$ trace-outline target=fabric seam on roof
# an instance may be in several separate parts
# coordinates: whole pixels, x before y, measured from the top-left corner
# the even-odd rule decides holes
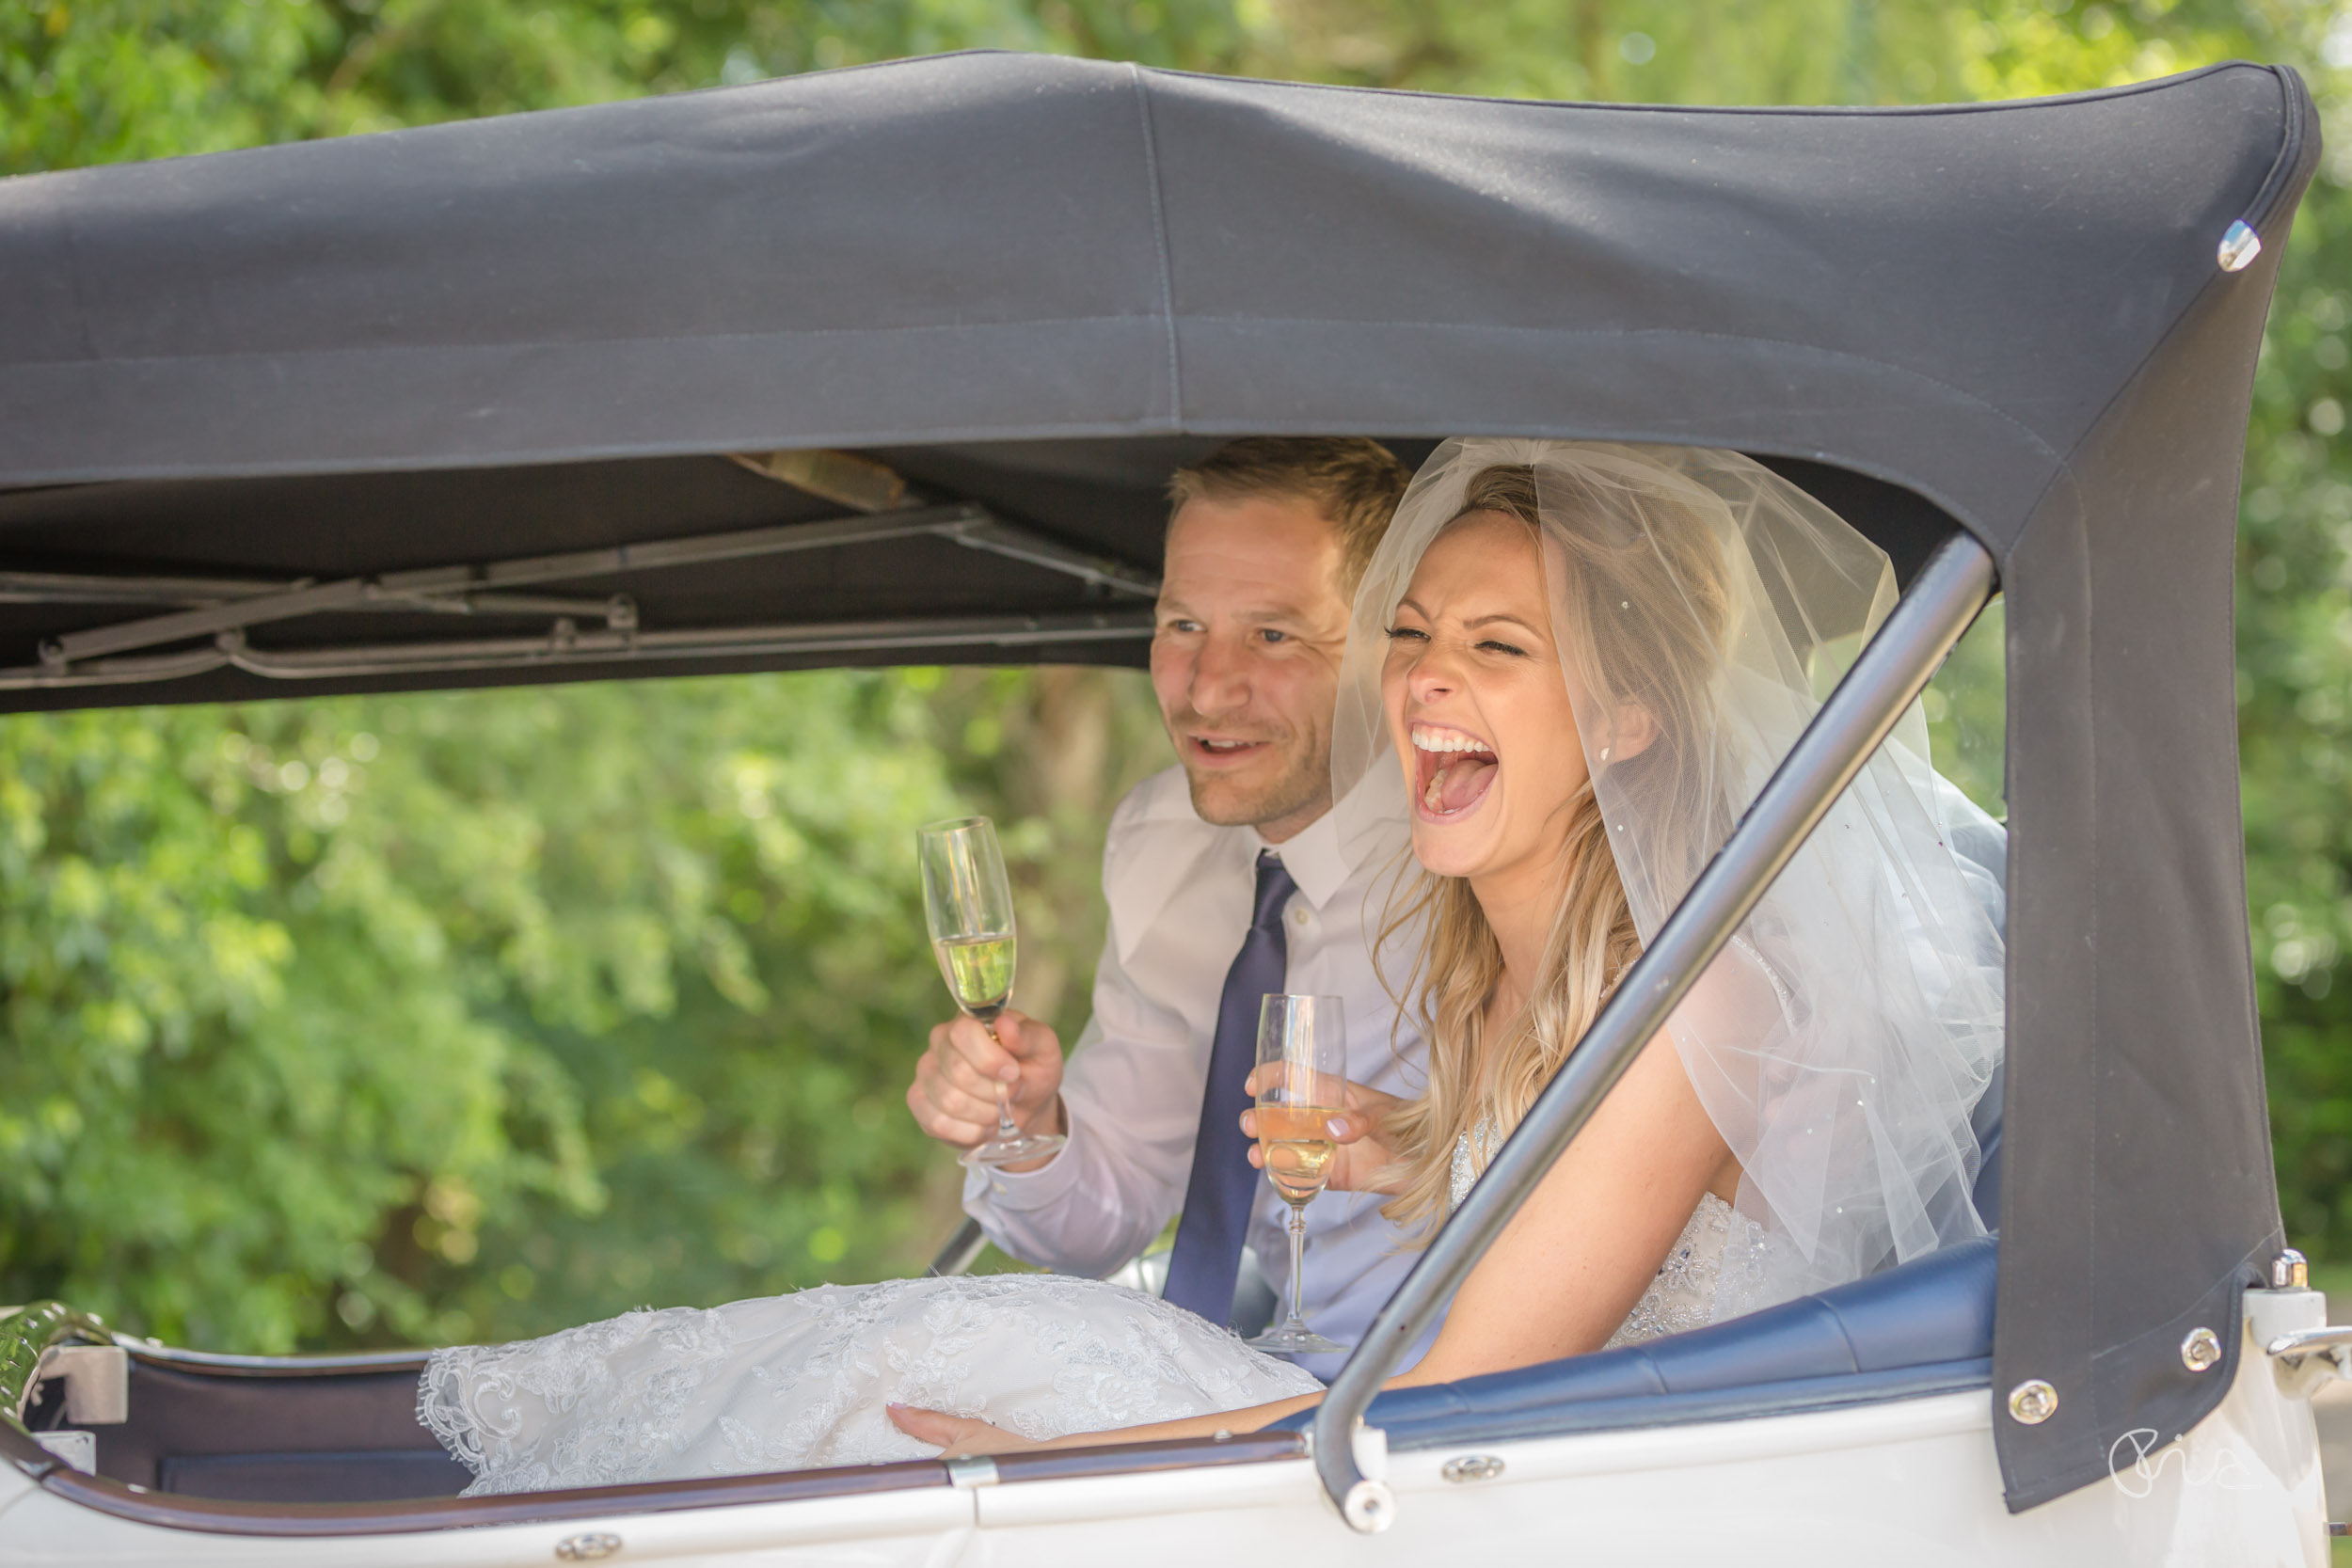
[[[777,341],[805,338],[934,333],[976,333],[1044,327],[1160,323],[1161,313],[1148,310],[1070,317],[1035,316],[987,322],[952,321],[895,325],[799,327],[765,332],[735,331],[642,334],[573,340],[530,339],[471,341],[453,339],[417,342],[363,344],[323,348],[194,352],[183,355],[105,355],[85,359],[0,359],[0,378],[19,368],[85,368],[246,360],[317,359],[357,355],[418,355],[449,351],[489,352],[588,349],[617,345]]]
[[[2243,70],[2271,72],[2276,68],[2252,61],[2232,60],[2147,81],[2068,94],[1974,103],[1901,105],[1717,105],[1548,100],[1445,93],[1418,89],[1232,76],[1147,67],[1153,75],[1227,85],[1300,88],[1319,92],[1404,98],[1444,103],[1476,103],[1512,107],[1786,119],[1808,116],[1846,119],[1878,117],[1910,119],[1979,114],[2108,102],[2181,86],[2221,72]],[[975,50],[957,53],[1025,55],[1028,52]],[[953,58],[953,55],[927,58]]]
[[[1425,328],[1454,331],[1494,332],[1597,339],[1658,337],[1772,346],[1829,359],[1879,368],[1941,389],[1989,413],[2021,433],[2032,445],[2055,462],[2065,461],[2059,451],[2030,426],[1981,395],[1895,362],[1799,341],[1669,327],[1594,328],[1530,326],[1502,324],[1401,320],[1393,318],[1331,318],[1291,316],[1232,316],[1188,313],[1183,320],[1244,325],[1279,325]]]
[[[2053,490],[2063,481],[2071,482],[2074,473],[2074,461],[2083,446],[2100,431],[2122,400],[2143,381],[2151,364],[2203,300],[2217,287],[2234,283],[2241,275],[2216,271],[2211,274],[2147,348],[2064,454],[2054,453],[2058,466],[2042,486],[2020,524],[2019,531],[2008,553],[2012,554],[2021,546],[2027,527],[2047,502]],[[2276,275],[2272,273],[2271,297],[2276,298]],[[2244,458],[2240,458],[2240,475],[2242,483]]]
[[[2087,669],[2087,712],[2095,717],[2083,727],[2088,775],[2089,875],[2085,890],[2092,1036],[2095,1043],[2105,1013],[2105,956],[2101,927],[2105,862],[2100,792],[2101,775],[2098,714],[2104,711],[2104,661],[2101,657],[2098,566],[2089,535],[2089,510],[2077,507],[2081,524],[2078,539],[2085,562],[2083,645]],[[2095,1436],[2111,1426],[2098,1375],[2100,1330],[2099,1285],[2101,1263],[2102,1213],[2096,1170],[2107,1097],[2094,1045],[2088,1088],[2091,1180],[2088,1182],[2090,1204],[2084,1244],[2088,1256],[2082,1260],[2081,1277],[2090,1283],[2079,1298],[2087,1321],[2082,1341],[2091,1349],[2085,1370]],[[2059,472],[2072,476],[2074,456],[2101,422],[2095,419],[2060,464]],[[2123,385],[2136,380],[2155,351],[2153,346]],[[2030,510],[2019,530],[2021,539],[2034,513]],[[2170,337],[2182,318],[2177,318],[2158,343]],[[2099,418],[2103,420],[2115,400],[2111,398]]]
[[[453,341],[435,343],[156,356],[120,356],[89,360],[56,359],[0,362],[0,385],[16,369],[94,369],[110,366],[329,360],[341,356],[413,356],[453,351],[483,354],[518,353],[652,343],[746,342],[827,337],[932,332],[988,332],[1042,326],[1195,322],[1245,325],[1317,325],[1421,328],[1452,332],[1486,332],[1589,339],[1660,337],[1760,345],[1884,371],[1942,389],[2010,425],[2053,461],[2063,461],[2060,452],[2030,426],[1980,395],[1894,362],[1794,341],[1674,328],[1604,329],[1525,326],[1499,324],[1386,319],[1190,315],[1177,318],[1139,313],[1066,318],[1031,318],[1001,323],[948,323],[896,326],[804,328],[769,333],[716,333],[602,338],[581,341],[522,340],[479,342]],[[1086,421],[1037,429],[1128,428]],[[888,436],[892,440],[947,438],[927,433]],[[970,427],[993,431],[1033,427]]]
[[[2296,169],[2308,164],[2315,175],[2320,150],[2307,147],[2307,119],[2316,112],[2306,85],[2291,67],[2272,66],[2280,94],[2280,147],[2256,198],[2244,219],[2259,230],[2279,215],[2291,192],[2297,199],[2284,210],[2290,220],[2299,205],[2301,192],[2295,189]],[[2243,952],[2249,1038],[2255,1043],[2254,1063],[2258,1103],[2265,1107],[2265,1134],[2268,1129],[2266,1067],[2258,1003],[2259,982],[2249,944],[2233,950],[2233,958]],[[2235,858],[2236,907],[2248,907],[2249,891],[2244,853]],[[2242,779],[2242,751],[2237,725],[2231,724],[2228,735],[2232,777]],[[2231,592],[2224,622],[2230,647],[2237,648],[2236,596]],[[2243,496],[2246,461],[2244,441],[2235,446],[2235,490]],[[2274,1210],[2279,1207],[2276,1167],[2265,1162],[2262,1173],[2268,1183]],[[2276,297],[2278,273],[2273,272],[2271,301],[2265,301],[2265,326],[2270,304]],[[2233,525],[2229,557],[2233,577],[2235,532]],[[2242,835],[2244,805],[2242,786],[2237,795]],[[2283,1213],[2278,1241],[2283,1243]],[[2311,175],[2306,175],[2303,189],[2307,190]],[[2267,1276],[2258,1269],[2257,1279]]]
[[[2302,164],[2306,88],[2301,87],[2298,77],[2290,68],[2271,67],[2280,95],[2280,132],[2279,148],[2251,202],[2241,214],[2241,220],[2256,230],[2258,238],[2264,227],[2270,223],[2292,186],[2296,167]]]
[[[1156,157],[1155,137],[1149,97],[1141,69],[1131,62],[1127,67],[1138,112],[1147,181],[1150,188],[1153,235],[1161,294],[1162,317],[1166,327],[1170,416],[1181,422],[1184,406],[1181,372],[1181,357],[1172,287],[1172,266],[1165,216],[1163,190]]]

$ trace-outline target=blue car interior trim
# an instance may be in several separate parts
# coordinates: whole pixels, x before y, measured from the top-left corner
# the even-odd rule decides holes
[[[1384,1392],[1373,1402],[1366,1419],[1387,1431],[1391,1447],[1414,1448],[1486,1439],[1741,1418],[1989,1386],[1994,1331],[1998,1237],[1990,1235],[1948,1247],[1868,1277],[1709,1327],[1620,1348],[1449,1383]],[[1974,1197],[1988,1227],[1998,1223],[2001,1073],[1996,1068],[1974,1125],[1982,1157]],[[1314,1418],[1311,1409],[1273,1424],[1273,1430],[1301,1430]]]

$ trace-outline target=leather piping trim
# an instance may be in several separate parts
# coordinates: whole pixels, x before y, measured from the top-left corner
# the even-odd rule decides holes
[[[230,1354],[154,1345],[119,1334],[114,1341],[138,1362],[201,1376],[273,1379],[283,1378],[302,1379],[405,1372],[421,1374],[431,1352],[411,1350],[284,1356]]]
[[[595,1518],[720,1507],[758,1505],[949,1486],[946,1465],[934,1460],[808,1471],[469,1498],[441,1498],[374,1504],[253,1504],[152,1492],[58,1465],[42,1451],[51,1467],[38,1477],[42,1487],[68,1501],[140,1524],[210,1534],[278,1538],[357,1537]],[[1306,1442],[1294,1433],[1257,1433],[1218,1439],[1186,1439],[998,1456],[1000,1483],[1076,1479],[1303,1458]]]

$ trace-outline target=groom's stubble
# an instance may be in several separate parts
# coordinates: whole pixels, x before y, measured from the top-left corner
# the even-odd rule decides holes
[[[1331,805],[1330,737],[1327,724],[1308,735],[1275,737],[1288,764],[1280,773],[1260,784],[1239,786],[1188,767],[1187,781],[1194,809],[1203,820],[1218,826],[1251,826],[1265,830],[1269,842],[1277,842],[1320,816]],[[1182,721],[1198,721],[1200,715],[1180,715]]]

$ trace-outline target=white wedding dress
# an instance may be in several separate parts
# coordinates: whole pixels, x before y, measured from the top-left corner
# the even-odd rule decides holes
[[[981,1418],[1033,1440],[1226,1411],[1323,1389],[1311,1373],[1245,1346],[1235,1335],[1146,1294],[1104,1283],[1056,1275],[908,1279],[857,1287],[828,1286],[707,1309],[641,1310],[532,1340],[436,1351],[420,1382],[419,1418],[475,1476],[466,1497],[930,1458],[939,1450],[895,1428],[884,1411],[889,1402]]]
[[[1323,1390],[1313,1376],[1160,1299],[1110,1284],[1057,1275],[907,1279],[857,1287],[828,1286],[709,1308],[643,1309],[532,1340],[436,1351],[420,1381],[419,1420],[476,1476],[466,1497],[920,1459],[937,1451],[889,1422],[890,1402],[981,1418],[1033,1440],[1220,1412]],[[1706,1325],[1757,1285],[1756,1227],[1711,1195],[1704,1199],[1652,1284],[1609,1343],[1612,1347]],[[1455,1148],[1452,1198],[1457,1206],[1477,1174],[1468,1136]]]

